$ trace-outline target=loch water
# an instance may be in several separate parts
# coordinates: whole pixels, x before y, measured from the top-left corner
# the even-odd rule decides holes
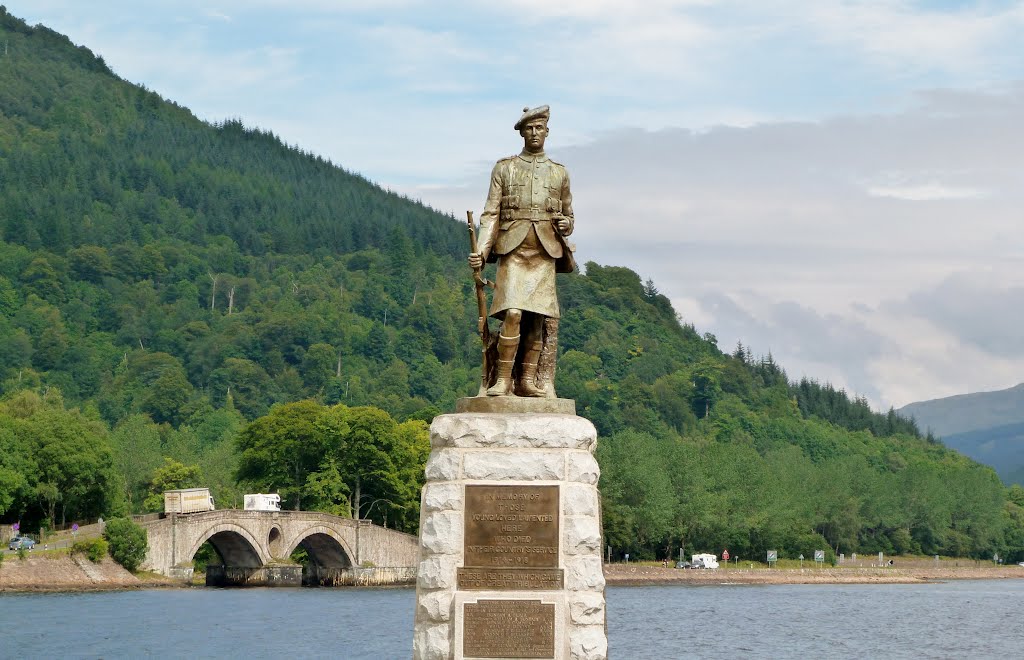
[[[1024,579],[898,585],[746,585],[611,587],[607,590],[610,655],[615,660],[650,658],[1024,658]],[[327,658],[382,660],[410,658],[414,595],[412,589],[228,589],[198,588],[97,593],[0,595],[0,657],[130,658],[149,657],[231,658]]]

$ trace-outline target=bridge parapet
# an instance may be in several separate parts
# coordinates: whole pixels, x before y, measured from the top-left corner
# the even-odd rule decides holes
[[[416,536],[381,527],[366,521],[358,521],[320,512],[218,510],[186,515],[174,515],[155,521],[144,522],[143,527],[147,530],[150,548],[142,567],[167,575],[186,573],[195,554],[204,543],[210,542],[224,561],[225,569],[261,569],[267,566],[287,564],[291,553],[299,546],[305,548],[317,570],[344,571],[366,566],[415,570],[418,563],[418,540]],[[381,574],[408,576],[409,570],[395,570]]]

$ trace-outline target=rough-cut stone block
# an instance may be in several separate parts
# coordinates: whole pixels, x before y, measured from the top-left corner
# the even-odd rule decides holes
[[[440,590],[422,594],[418,600],[416,615],[416,621],[428,621],[436,623],[448,622],[450,620],[451,606],[454,594],[451,590]]]
[[[496,480],[500,479],[517,480],[556,480],[562,478],[564,471],[564,460],[561,452],[543,451],[533,451],[510,452],[494,451],[472,451],[466,453],[463,469],[466,479]]]
[[[423,511],[461,511],[463,507],[463,486],[456,483],[427,483],[423,489]]]
[[[419,564],[417,584],[420,589],[454,589],[456,581],[457,556],[433,556],[423,559]]]
[[[568,468],[567,477],[568,481],[579,482],[592,485],[597,483],[600,474],[600,470],[596,460],[589,452],[581,451],[574,451],[569,453],[567,458],[568,464]]]
[[[463,537],[463,517],[459,512],[435,511],[422,514],[420,546],[433,554],[453,554],[460,551]]]
[[[566,483],[561,486],[562,490],[562,514],[569,516],[597,516],[599,509],[599,495],[597,489],[591,485],[575,483]]]
[[[603,625],[605,620],[605,600],[602,594],[593,592],[578,592],[572,596],[569,602],[570,619],[573,624],[580,625]]]
[[[600,556],[570,556],[565,558],[565,587],[567,591],[603,591],[605,584],[602,562]]]
[[[570,657],[574,660],[606,660],[608,656],[607,642],[604,626],[586,626],[573,629],[570,634]]]
[[[572,517],[564,516],[562,520],[563,529],[564,549],[565,553],[570,555],[585,554],[595,554],[600,556],[601,548],[601,531],[595,517]]]
[[[459,479],[460,476],[459,471],[461,459],[461,452],[454,450],[432,451],[425,468],[425,474],[427,481],[453,481]]]
[[[606,616],[600,521],[599,468],[593,456],[597,435],[590,421],[546,409],[526,414],[499,412],[464,412],[436,417],[431,426],[432,452],[426,468],[427,482],[421,494],[420,549],[415,616],[414,659],[450,660],[461,655],[464,622],[460,604],[469,598],[553,601],[556,607],[555,659],[607,660],[608,648],[605,633]],[[558,484],[559,502],[551,501],[547,513],[558,514],[557,569],[561,569],[562,590],[498,589],[494,592],[459,592],[456,573],[464,567],[465,521],[468,506],[464,489],[470,485],[536,486]]]
[[[451,643],[450,636],[450,626],[446,623],[431,625],[419,624],[415,627],[413,656],[418,660],[449,660]]]
[[[467,448],[549,448],[592,450],[596,442],[596,430],[589,420],[571,415],[547,414],[509,414],[466,413],[453,415],[442,415],[435,418],[431,426],[431,443],[434,448],[446,447]]]

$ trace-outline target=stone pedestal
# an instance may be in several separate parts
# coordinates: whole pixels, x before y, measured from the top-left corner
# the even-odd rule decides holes
[[[432,451],[426,467],[427,481],[421,496],[420,549],[413,655],[415,660],[466,660],[478,658],[604,659],[607,655],[600,505],[597,484],[600,470],[593,456],[597,432],[589,421],[571,414],[537,413],[464,412],[436,417],[431,427]]]

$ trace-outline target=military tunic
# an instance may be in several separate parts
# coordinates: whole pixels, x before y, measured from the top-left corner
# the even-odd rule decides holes
[[[554,274],[571,270],[571,250],[557,230],[555,223],[561,216],[570,221],[566,236],[572,233],[574,221],[568,174],[564,166],[549,159],[543,152],[532,154],[524,151],[518,155],[500,160],[493,168],[488,196],[481,218],[481,242],[478,248],[490,262],[499,261],[495,290],[489,314],[501,319],[506,309],[520,309],[552,318],[560,317]]]

